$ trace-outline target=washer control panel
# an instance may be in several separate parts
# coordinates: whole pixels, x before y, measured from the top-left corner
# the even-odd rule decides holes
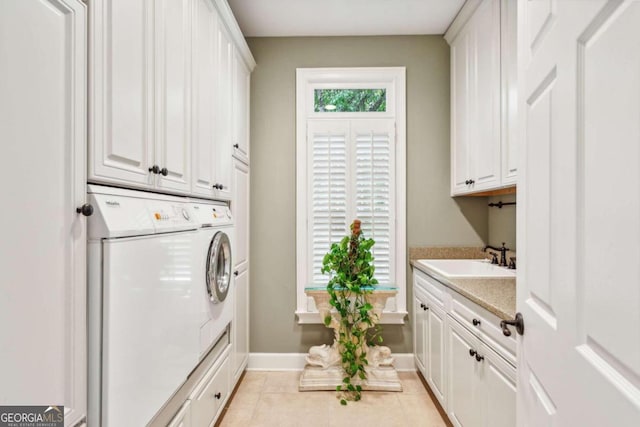
[[[164,232],[194,228],[198,225],[196,223],[193,219],[190,210],[190,206],[187,204],[167,202],[163,202],[149,201],[148,206],[149,211],[151,214],[156,232]]]
[[[197,221],[201,227],[216,226],[227,224],[231,222],[232,218],[231,211],[227,205],[219,204],[193,203],[191,205],[191,209]]]

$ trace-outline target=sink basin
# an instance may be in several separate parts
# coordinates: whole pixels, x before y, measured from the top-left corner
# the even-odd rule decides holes
[[[511,270],[492,264],[486,260],[458,259],[438,259],[434,260],[417,260],[418,263],[437,274],[449,278],[515,278],[516,274],[515,270]]]

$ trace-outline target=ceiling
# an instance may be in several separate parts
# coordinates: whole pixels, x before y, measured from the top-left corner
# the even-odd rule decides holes
[[[382,35],[444,34],[446,30],[466,0],[227,0],[243,32],[246,37],[318,36]]]

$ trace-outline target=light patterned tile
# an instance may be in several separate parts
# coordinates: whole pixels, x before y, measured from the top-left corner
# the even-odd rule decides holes
[[[367,427],[374,426],[397,427],[407,427],[408,425],[398,400],[398,393],[365,391],[362,395],[362,400],[358,402],[349,402],[345,407],[336,402],[336,407],[331,409],[330,418],[330,426],[335,427],[347,425],[351,427]]]
[[[223,419],[221,421],[218,425],[220,427],[246,427],[250,425],[250,422],[253,415],[253,408],[248,409],[242,408],[229,408],[224,415]]]
[[[246,391],[253,392],[261,392],[264,386],[267,376],[271,373],[264,371],[246,371],[238,389],[238,392]]]
[[[266,380],[262,390],[267,393],[298,393],[298,390],[301,372],[297,371],[287,371],[285,372],[267,372]]]
[[[265,392],[261,396],[249,425],[251,427],[329,427],[329,402],[333,403],[333,396],[329,393],[324,392],[274,393],[269,393]]]
[[[442,427],[446,425],[416,373],[410,372],[399,373],[405,392],[384,392],[364,391],[360,402],[349,402],[347,406],[341,406],[336,392],[298,392],[298,384],[300,372],[263,372],[249,371],[244,378],[219,426],[224,427],[329,427],[335,426],[362,427],[381,426],[390,427]]]
[[[437,427],[447,427],[431,398],[428,394],[400,394],[398,397],[401,407],[407,420],[407,425],[410,426]]]
[[[408,394],[427,394],[427,390],[416,372],[399,372],[398,374],[402,385],[403,393]]]
[[[261,391],[253,392],[248,391],[242,392],[238,391],[233,398],[227,405],[229,409],[242,409],[246,410],[255,408],[260,397]]]

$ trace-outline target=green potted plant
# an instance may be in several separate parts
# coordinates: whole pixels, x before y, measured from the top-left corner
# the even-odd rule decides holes
[[[378,282],[374,277],[373,255],[371,249],[375,243],[373,239],[366,239],[362,234],[360,221],[355,219],[351,227],[351,235],[345,237],[338,243],[332,244],[330,250],[323,259],[322,274],[330,273],[330,279],[327,285],[331,306],[335,309],[340,326],[336,337],[341,358],[341,364],[345,374],[342,383],[337,388],[341,398],[341,404],[346,405],[348,400],[357,401],[361,399],[362,383],[367,377],[366,367],[368,363],[367,357],[368,343],[382,342],[381,329],[372,312],[372,306],[366,299]],[[327,315],[323,322],[328,326],[332,320],[331,315]]]

